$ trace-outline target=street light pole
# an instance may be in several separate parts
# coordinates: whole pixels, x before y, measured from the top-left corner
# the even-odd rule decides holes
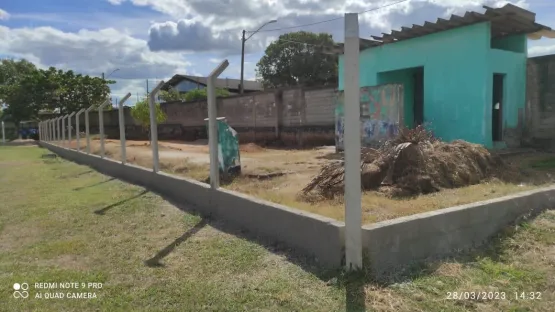
[[[244,55],[245,43],[246,39],[245,38],[246,30],[243,30],[242,33],[242,42],[241,61],[241,66],[240,85],[240,94],[242,94],[244,93],[244,89],[243,85],[244,81]]]
[[[267,22],[249,35],[251,36],[246,37],[246,30],[242,31],[242,41],[241,62],[241,66],[240,85],[240,94],[244,94],[244,62],[245,46],[245,42],[264,27],[269,24],[277,22],[277,20],[272,20]]]

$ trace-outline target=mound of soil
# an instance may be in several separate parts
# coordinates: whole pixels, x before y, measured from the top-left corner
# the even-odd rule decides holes
[[[262,147],[254,143],[248,143],[246,144],[241,144],[239,148],[241,152],[250,153],[262,152],[266,150]]]
[[[490,178],[509,178],[513,170],[497,155],[492,154],[483,146],[459,140],[448,143],[434,139],[424,128],[418,128],[409,131],[416,132],[409,135],[405,132],[401,132],[396,138],[387,142],[378,149],[367,149],[362,151],[361,160],[361,181],[363,190],[376,190],[382,187],[390,194],[396,196],[410,196],[435,192],[443,188],[456,188],[476,184]],[[314,199],[314,195],[325,198],[331,198],[344,193],[344,161],[324,165],[320,172],[301,192],[301,197]]]

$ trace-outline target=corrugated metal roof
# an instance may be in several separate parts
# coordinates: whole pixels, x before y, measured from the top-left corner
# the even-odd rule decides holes
[[[521,8],[511,4],[508,4],[500,8],[492,8],[484,5],[485,13],[471,12],[473,11],[466,12],[463,16],[451,15],[449,19],[438,18],[435,23],[426,21],[423,25],[418,25],[414,24],[410,27],[401,27],[401,30],[393,30],[389,33],[382,33],[382,36],[371,36],[373,40],[364,39],[360,39],[360,48],[361,50],[386,44],[419,37],[447,30],[484,22],[491,22],[491,28],[492,38],[497,38],[512,35],[521,34],[525,34],[529,35],[530,39],[538,39],[543,36],[551,38],[555,38],[555,32],[549,27],[539,24],[535,22],[535,13]],[[344,45],[340,45],[341,51]]]
[[[186,75],[182,75],[176,74],[164,85],[163,89],[167,89],[168,87],[177,85],[179,83],[184,80],[188,80],[205,86],[207,85],[207,77]],[[218,78],[216,81],[216,87],[235,90],[239,90],[240,81],[239,79]],[[259,91],[263,90],[263,86],[260,82],[254,81],[244,80],[244,91]]]

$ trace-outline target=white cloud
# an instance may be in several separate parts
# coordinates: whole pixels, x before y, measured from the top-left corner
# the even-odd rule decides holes
[[[4,10],[0,8],[0,20],[8,20],[10,18],[10,14]]]
[[[152,24],[149,34],[149,47],[155,51],[178,51],[217,51],[240,53],[240,34],[242,29],[254,30],[268,21],[277,19],[277,23],[267,26],[259,33],[247,42],[249,51],[262,51],[265,46],[267,36],[301,29],[292,26],[315,23],[315,25],[303,27],[303,30],[333,33],[335,40],[341,41],[343,37],[343,22],[341,18],[345,12],[359,12],[372,10],[360,15],[361,33],[365,37],[408,25],[421,24],[426,20],[433,21],[437,18],[454,13],[460,14],[468,10],[482,10],[481,5],[497,7],[509,2],[527,8],[530,1],[524,0],[507,1],[503,0],[410,0],[400,3],[394,0],[318,0],[260,0],[256,1],[246,0],[126,0],[138,6],[148,6],[175,19],[172,21]],[[337,19],[326,23],[317,23],[328,19]],[[267,30],[285,28],[281,31],[271,32]]]
[[[528,50],[528,55],[531,56],[538,56],[550,54],[554,54],[555,52],[555,44],[551,44],[553,45],[546,45],[529,47]]]
[[[65,32],[49,27],[11,29],[0,25],[0,49],[3,53],[20,57],[24,57],[40,65],[69,69],[96,76],[103,72],[107,73],[117,68],[121,69],[114,74],[114,78],[143,78],[166,77],[178,72],[185,72],[189,64],[180,54],[163,52],[157,53],[149,51],[146,41],[135,38],[110,28],[97,31],[81,30],[76,33]]]

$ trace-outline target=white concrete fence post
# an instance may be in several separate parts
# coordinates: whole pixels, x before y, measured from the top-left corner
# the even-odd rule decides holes
[[[71,119],[76,113],[75,111],[68,116],[68,148],[71,148],[72,136],[72,128]]]
[[[55,119],[53,118],[49,120],[49,133],[50,131],[49,137],[49,141],[52,143],[54,140],[55,136],[54,127],[54,123]]]
[[[125,126],[124,105],[123,105],[125,101],[131,97],[131,93],[127,93],[119,102],[118,104],[118,108],[119,128],[120,133],[121,155],[121,160],[122,164],[126,164],[126,147]]]
[[[157,124],[156,101],[156,96],[157,94],[164,84],[164,81],[161,81],[151,92],[149,95],[150,120],[150,129],[151,143],[153,163],[153,172],[157,173],[159,170],[159,160],[158,143]]]
[[[356,270],[362,268],[362,228],[361,189],[361,170],[360,166],[361,158],[360,97],[359,74],[359,26],[357,13],[347,13],[345,16],[345,41],[344,64],[344,101],[345,119],[344,148],[345,160],[344,164],[345,168],[344,182],[345,188],[344,192],[345,200],[345,238],[346,266],[347,270]]]
[[[90,142],[89,123],[89,112],[94,108],[94,104],[85,110],[85,120],[86,144],[86,153],[89,154],[90,154]]]
[[[4,121],[1,122],[2,138],[2,143],[4,144],[6,143],[5,136],[5,125]]]
[[[207,91],[208,113],[209,124],[208,127],[209,149],[210,157],[210,182],[211,188],[215,189],[219,188],[219,169],[218,146],[217,119],[217,111],[216,94],[215,79],[230,65],[227,59],[219,64],[209,75],[207,79]]]
[[[77,145],[76,149],[79,153],[80,149],[80,118],[79,120],[80,114],[81,114],[86,110],[83,108],[76,113],[76,145]]]
[[[61,139],[61,119],[64,117],[59,117],[58,116],[56,125],[57,129],[57,145],[58,145]]]
[[[103,158],[105,157],[105,146],[104,131],[104,127],[103,110],[106,105],[111,103],[109,99],[105,101],[98,107],[99,126],[100,138],[100,157]]]
[[[65,121],[68,116],[69,115],[64,115],[62,118],[62,125],[61,129],[62,135],[62,141],[60,143],[61,146],[65,145],[65,140],[66,126]]]

